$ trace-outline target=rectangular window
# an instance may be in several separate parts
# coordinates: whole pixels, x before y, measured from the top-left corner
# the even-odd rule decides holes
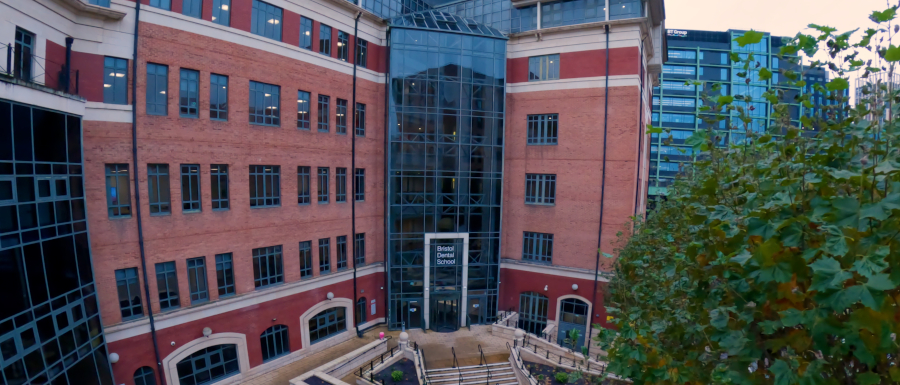
[[[310,130],[310,93],[303,91],[298,91],[297,106],[298,110],[297,117],[297,129]]]
[[[194,70],[186,69],[180,69],[180,95],[179,100],[180,116],[184,117],[197,118],[198,116],[199,98],[199,72]]]
[[[313,264],[311,250],[311,241],[304,241],[299,243],[300,271],[301,275],[301,279],[306,278],[312,277],[313,273]]]
[[[171,212],[170,203],[170,182],[168,168],[168,164],[148,164],[148,182],[149,198],[150,214],[168,214]]]
[[[327,204],[329,201],[329,168],[325,167],[319,167],[317,175],[318,175],[317,181],[318,199],[319,204]]]
[[[210,119],[226,121],[228,120],[228,77],[223,75],[211,74],[210,77]]]
[[[337,51],[338,59],[344,61],[348,61],[349,55],[349,34],[342,31],[338,31],[337,46]]]
[[[251,18],[251,33],[272,39],[277,41],[281,41],[281,24],[283,12],[281,8],[275,6],[258,0],[253,0]]]
[[[130,188],[128,164],[106,164],[105,167],[107,204],[108,210],[108,214],[110,218],[127,217],[131,217],[130,196]]]
[[[105,57],[104,62],[104,85],[103,102],[110,104],[119,104],[123,105],[128,104],[127,91],[127,65],[129,60],[111,57]]]
[[[356,44],[356,64],[363,68],[367,68],[367,41],[366,41],[357,37],[355,38]]]
[[[366,127],[365,123],[366,117],[366,108],[365,104],[360,103],[356,103],[356,110],[354,122],[355,134],[356,136],[363,137],[365,136],[365,131]]]
[[[202,6],[202,0],[183,0],[182,6],[184,15],[197,18],[201,18]]]
[[[528,115],[527,120],[527,144],[532,145],[557,145],[558,114],[543,114],[541,115]]]
[[[697,51],[677,50],[668,50],[668,59],[685,59],[692,60],[696,59],[697,55]]]
[[[323,239],[319,239],[319,263],[320,275],[329,273],[331,271],[330,258],[330,238],[325,238]]]
[[[336,101],[336,133],[341,134],[346,134],[347,130],[346,119],[347,121],[347,101],[339,98]]]
[[[354,252],[354,264],[357,268],[365,265],[365,233],[359,233],[355,235]]]
[[[308,50],[312,50],[312,37],[313,21],[310,19],[305,17],[301,17],[300,26],[300,38],[299,47]]]
[[[329,123],[330,97],[326,95],[318,95],[318,132],[327,132],[330,130]]]
[[[324,24],[320,24],[319,45],[319,52],[324,55],[329,56],[331,55],[331,37],[332,31],[331,27]]]
[[[148,115],[167,115],[167,85],[168,67],[163,65],[148,63],[147,68],[146,105]]]
[[[31,81],[33,76],[33,54],[35,42],[35,35],[23,29],[17,27],[15,34],[14,70],[15,77],[27,81]]]
[[[337,266],[337,271],[343,270],[347,268],[347,236],[338,236],[336,240]]]
[[[212,21],[218,24],[225,26],[230,26],[230,0],[213,0],[213,4]]]
[[[159,300],[161,310],[173,309],[180,307],[178,285],[175,261],[171,262],[157,263],[155,266]]]
[[[525,202],[528,204],[538,204],[551,205],[555,203],[556,174],[526,174],[526,191]]]
[[[229,199],[229,190],[228,169],[228,165],[222,164],[212,164],[210,172],[211,178],[211,186],[212,208],[214,210],[226,210],[230,208]]]
[[[137,268],[128,268],[115,271],[116,284],[121,314],[123,321],[141,317],[143,316],[141,294]]]
[[[530,232],[524,232],[523,243],[523,260],[545,263],[552,263],[553,234]]]
[[[235,289],[233,263],[233,258],[231,253],[225,253],[216,255],[216,268],[218,292],[219,298],[221,298],[235,294]]]
[[[336,202],[347,202],[347,193],[346,189],[347,181],[347,168],[336,168]]]
[[[559,80],[559,66],[560,54],[554,54],[552,55],[529,57],[529,81]]]
[[[252,81],[250,81],[250,91],[249,120],[251,124],[279,126],[280,124],[280,86]]]
[[[275,246],[253,249],[252,253],[253,257],[254,282],[256,288],[265,287],[283,282],[282,246]]]
[[[182,205],[183,212],[196,212],[201,211],[200,184],[200,174],[199,165],[193,164],[182,164],[181,167]]]
[[[663,74],[684,75],[696,75],[696,67],[692,66],[663,65]]]
[[[171,10],[171,0],[150,0],[150,6],[155,7],[166,10]]]
[[[204,302],[209,300],[207,279],[206,276],[205,257],[187,259],[188,276],[188,280],[191,299],[191,303],[194,304]]]
[[[280,206],[280,166],[268,165],[250,165],[249,189],[250,193],[250,207],[271,207]]]
[[[297,172],[298,178],[298,204],[309,204],[311,200],[310,185],[310,166],[298,166]]]
[[[359,168],[355,169],[354,184],[354,193],[356,201],[365,201],[365,169]]]

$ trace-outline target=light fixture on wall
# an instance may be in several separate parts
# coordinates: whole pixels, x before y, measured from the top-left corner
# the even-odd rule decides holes
[[[572,290],[575,291],[579,290],[578,289],[578,285],[577,284],[573,284],[572,286]]]
[[[328,292],[326,296],[328,300],[332,300],[334,298],[334,294],[332,292]]]
[[[212,333],[212,332],[211,328],[207,327],[204,327],[202,331],[203,336],[205,337],[209,337]]]
[[[117,353],[110,353],[109,356],[109,361],[113,364],[117,363],[118,362],[120,357],[119,356]]]
[[[544,290],[544,291],[548,291],[548,285],[545,285]]]

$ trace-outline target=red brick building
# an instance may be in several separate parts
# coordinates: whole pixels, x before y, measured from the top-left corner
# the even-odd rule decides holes
[[[45,354],[38,368],[21,333],[43,315],[32,291],[19,312],[1,320],[0,343],[13,340],[19,350],[2,361],[0,383],[125,384],[233,383],[249,379],[352,337],[354,331],[385,322],[392,327],[427,327],[435,322],[436,302],[424,303],[421,325],[410,320],[408,312],[440,285],[399,262],[408,251],[426,255],[425,270],[429,270],[429,239],[457,239],[469,252],[454,263],[459,271],[471,271],[476,245],[484,245],[482,308],[466,300],[466,279],[456,283],[464,292],[439,303],[457,328],[467,323],[492,323],[500,309],[529,313],[520,326],[538,334],[605,322],[602,300],[606,273],[612,260],[598,256],[597,248],[612,254],[617,231],[628,231],[629,217],[644,212],[649,154],[644,128],[650,116],[649,96],[664,57],[664,8],[661,0],[607,0],[594,5],[593,18],[571,19],[562,9],[575,4],[520,1],[474,7],[436,3],[327,0],[144,0],[138,7],[130,0],[27,0],[0,5],[0,42],[11,45],[0,89],[0,102],[56,112],[80,119],[80,143],[70,122],[69,147],[83,149],[76,166],[84,175],[70,186],[83,185],[83,200],[92,271],[82,307],[97,307],[104,337],[94,343],[91,364],[97,379],[81,377],[85,354],[66,356],[60,367]],[[441,230],[443,216],[424,214],[425,226],[412,236],[392,226],[419,226],[407,217],[394,186],[392,159],[401,158],[394,134],[412,127],[399,113],[412,86],[396,81],[403,44],[396,36],[400,30],[416,31],[392,18],[419,11],[477,30],[463,37],[463,74],[466,70],[466,36],[487,36],[506,50],[493,53],[504,65],[493,72],[496,110],[494,203],[483,206],[497,224],[481,243],[460,224],[475,222],[476,207],[458,209],[453,231]],[[17,238],[0,246],[3,266],[27,263],[18,250],[29,247],[23,222],[14,230]],[[0,182],[19,183],[20,149],[0,156]],[[0,142],[20,144],[15,113],[5,113],[13,129],[0,129]],[[13,287],[36,272],[5,268],[3,279]],[[426,287],[423,298],[393,289],[403,285]],[[428,38],[448,36],[439,25],[420,28]],[[21,192],[0,204],[12,207],[27,204]],[[55,269],[43,247],[46,276]],[[52,145],[33,134],[33,148]],[[17,222],[12,211],[0,211],[4,221]],[[467,121],[481,112],[455,113]],[[457,85],[442,74],[434,82]],[[201,363],[217,367],[201,375]],[[446,52],[436,39],[433,52]],[[69,332],[57,323],[57,337]],[[113,382],[103,372],[111,367]]]

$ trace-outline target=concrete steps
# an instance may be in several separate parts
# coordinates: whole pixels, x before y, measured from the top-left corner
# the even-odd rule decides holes
[[[444,368],[427,370],[426,373],[428,383],[436,385],[477,385],[481,384],[490,385],[509,385],[518,384],[518,382],[510,362],[498,363],[483,365],[462,366],[458,368]]]

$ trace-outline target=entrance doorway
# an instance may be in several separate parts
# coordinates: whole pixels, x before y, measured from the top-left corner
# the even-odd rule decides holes
[[[423,324],[422,318],[423,316],[422,305],[420,300],[401,300],[401,305],[398,310],[397,319],[399,319],[402,325],[408,328],[422,328]]]
[[[483,297],[469,297],[467,302],[468,304],[468,316],[467,321],[469,325],[475,325],[484,323],[484,319],[483,314],[484,308],[482,302]]]
[[[588,304],[575,298],[566,298],[561,301],[560,317],[558,327],[558,341],[559,345],[578,351],[584,344],[588,318]],[[571,330],[578,330],[578,336],[577,340],[571,340]]]
[[[430,326],[432,330],[439,332],[453,332],[459,329],[459,312],[460,296],[458,292],[454,294],[445,294],[433,295],[431,299],[430,310]]]

